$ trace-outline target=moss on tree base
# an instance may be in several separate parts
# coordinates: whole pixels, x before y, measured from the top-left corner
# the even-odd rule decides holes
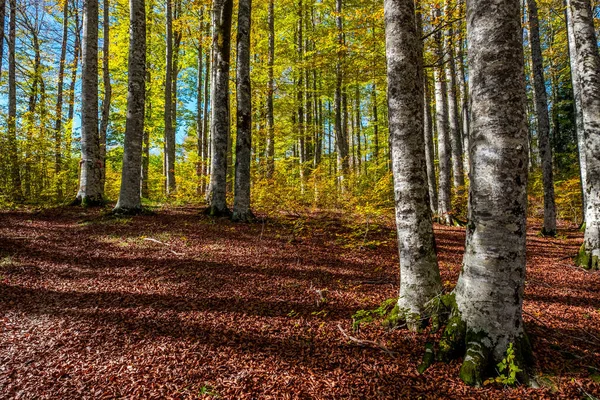
[[[209,206],[209,207],[205,209],[203,213],[211,217],[231,217],[232,213],[231,212],[228,208],[221,209],[213,206]]]
[[[577,265],[587,270],[600,270],[599,260],[599,256],[592,255],[591,251],[588,251],[585,247],[585,242],[581,247],[579,251],[575,261]]]

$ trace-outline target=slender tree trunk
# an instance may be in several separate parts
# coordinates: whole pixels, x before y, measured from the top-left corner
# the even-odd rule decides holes
[[[449,23],[445,38],[445,67],[446,79],[448,87],[447,93],[448,115],[448,124],[451,147],[452,169],[452,182],[455,190],[459,190],[465,186],[463,163],[463,151],[462,132],[457,98],[458,98],[456,77],[455,54],[454,48],[455,34],[453,23]],[[446,0],[446,18],[453,20],[454,14],[451,10],[451,6],[448,0]]]
[[[390,141],[392,154],[397,234],[400,258],[400,293],[398,303],[399,312],[411,330],[417,330],[421,325],[421,315],[424,311],[426,303],[441,293],[441,282],[437,262],[426,179],[423,127],[422,44],[415,25],[414,4],[412,0],[385,0],[384,4],[386,33],[386,44]]]
[[[431,212],[435,215],[437,212],[438,203],[437,194],[435,168],[435,166],[433,132],[433,123],[431,113],[431,97],[429,80],[426,74],[424,74],[424,138],[426,167],[427,175],[429,198]]]
[[[585,131],[585,145],[587,205],[585,217],[585,227],[584,242],[577,258],[577,263],[587,269],[600,269],[600,125],[600,58],[598,51],[596,34],[594,28],[592,8],[589,0],[570,0],[569,5],[572,15],[577,65],[577,75],[580,83],[583,124]]]
[[[81,96],[82,101],[81,120],[81,140],[82,154],[80,184],[79,191],[75,201],[86,206],[100,205],[104,203],[103,197],[102,176],[104,166],[100,154],[98,127],[98,1],[84,0],[83,36],[82,57],[82,73]]]
[[[73,0],[71,9],[73,10],[75,21],[75,35],[73,54],[73,60],[71,66],[71,77],[69,88],[69,95],[67,120],[70,131],[66,132],[65,145],[65,154],[68,159],[71,159],[72,127],[74,115],[75,95],[75,87],[77,80],[77,74],[80,56],[81,56],[81,35],[82,25],[79,18],[79,0]]]
[[[439,63],[434,70],[436,113],[436,123],[438,139],[439,181],[438,206],[438,211],[442,222],[449,225],[453,222],[450,214],[451,206],[451,180],[450,176],[451,162],[450,144],[448,120],[447,86],[443,63],[444,55],[442,40],[442,32],[435,33],[436,51],[436,56]],[[441,12],[438,8],[435,13],[438,18],[441,16]]]
[[[128,82],[127,115],[124,147],[122,176],[119,198],[114,213],[136,214],[142,211],[141,198],[141,184],[142,150],[144,132],[146,47],[146,23],[145,0],[130,0],[130,37],[128,67]]]
[[[229,101],[229,74],[232,12],[233,0],[213,0],[213,52],[213,84],[211,88],[211,137],[212,141],[211,178],[209,193],[209,214],[214,216],[221,215],[229,215],[226,201],[227,173],[228,162],[227,157],[230,132]]]
[[[165,136],[164,155],[165,159],[164,161],[166,181],[166,191],[168,195],[172,194],[176,189],[175,172],[175,133],[172,120],[173,114],[173,96],[172,92],[173,76],[173,0],[166,0],[166,56],[165,79],[165,97],[164,126]]]
[[[196,122],[197,144],[197,154],[198,158],[197,163],[197,177],[198,183],[197,190],[198,194],[202,194],[202,184],[204,177],[204,168],[203,166],[205,161],[203,157],[204,140],[203,123],[203,72],[203,49],[202,36],[204,31],[203,24],[203,8],[199,16],[200,22],[197,52],[197,71],[196,94]]]
[[[26,114],[27,126],[27,139],[24,147],[25,151],[25,160],[23,164],[24,195],[26,199],[32,199],[31,189],[33,181],[33,176],[32,168],[35,163],[32,149],[34,142],[35,118],[36,108],[39,94],[38,90],[41,78],[41,60],[40,47],[38,33],[34,24],[27,24],[32,42],[32,46],[34,53],[34,59],[33,72],[30,85],[31,89],[29,94],[28,109]]]
[[[55,115],[54,136],[54,162],[56,178],[56,194],[59,201],[63,198],[63,187],[64,183],[62,173],[62,120],[63,98],[63,92],[65,69],[67,45],[68,43],[68,34],[69,10],[68,1],[65,1],[63,5],[63,26],[61,49],[59,64],[57,91],[57,98]]]
[[[361,138],[362,124],[360,108],[361,104],[360,93],[360,88],[357,83],[355,91],[355,126],[356,130],[355,134],[356,140],[356,152],[357,172],[360,176],[361,170],[362,155],[361,142]]]
[[[267,134],[266,155],[267,161],[266,176],[269,180],[272,178],[274,171],[274,147],[275,143],[274,130],[274,108],[273,104],[274,84],[273,70],[274,60],[275,39],[274,22],[274,0],[269,0],[268,17],[269,41],[267,67],[268,71],[267,88]]]
[[[565,15],[567,34],[569,55],[574,106],[578,153],[579,159],[580,175],[582,198],[583,219],[585,220],[587,205],[587,190],[586,149],[585,130],[583,118],[581,91],[581,85],[578,74],[577,61],[577,53],[575,41],[575,36],[573,26],[573,18],[570,3],[566,0]]]
[[[247,221],[254,218],[250,209],[250,186],[251,142],[252,115],[250,69],[250,38],[252,0],[240,0],[238,11],[237,58],[237,124],[236,147],[235,180],[234,205],[232,218],[236,221]]]
[[[10,165],[11,187],[11,196],[14,201],[19,202],[23,200],[20,172],[19,159],[19,153],[16,134],[16,63],[15,55],[16,35],[16,10],[17,12],[16,0],[9,0],[9,25],[8,48],[8,84],[9,88],[8,93],[8,145]]]
[[[455,290],[456,304],[440,343],[441,358],[466,346],[466,354],[459,374],[463,381],[471,385],[482,385],[485,372],[504,358],[509,344],[514,344],[515,362],[524,371],[524,361],[530,353],[523,326],[522,309],[525,274],[526,207],[527,166],[528,150],[525,86],[519,0],[472,0],[467,4],[467,20],[471,113],[472,117],[471,178],[466,246],[462,270]],[[517,374],[518,382],[528,384],[525,371]]]
[[[527,0],[528,5],[529,27],[529,33],[534,84],[535,107],[537,122],[538,143],[542,166],[542,174],[544,190],[544,224],[542,230],[543,235],[554,236],[556,233],[556,214],[554,196],[553,169],[552,154],[550,143],[550,129],[545,81],[543,69],[543,63],[539,32],[539,24],[536,0]]]
[[[377,100],[377,91],[376,84],[373,82],[371,95],[372,111],[373,137],[374,141],[373,156],[376,164],[378,163],[379,155],[379,150],[380,146],[379,141],[378,111]]]
[[[342,12],[342,0],[336,0],[336,24],[338,37],[337,38],[338,45],[336,67],[336,82],[334,98],[335,107],[335,140],[337,153],[338,167],[338,184],[342,191],[345,186],[345,178],[348,172],[348,150],[348,143],[343,116],[344,113],[342,88],[343,82],[343,68],[342,64],[344,56],[343,49],[344,42]]]
[[[110,4],[109,0],[103,0],[103,42],[102,75],[104,90],[104,97],[102,103],[102,110],[99,134],[100,158],[105,166],[106,160],[107,131],[108,129],[110,110],[110,106],[112,94],[112,89],[110,77],[109,61],[110,55]],[[106,177],[106,171],[104,167],[102,170],[101,184],[104,189]]]
[[[206,195],[208,183],[207,179],[209,172],[210,158],[209,131],[209,123],[210,117],[208,109],[209,109],[210,97],[210,86],[211,78],[210,80],[211,72],[210,51],[206,51],[205,60],[206,70],[204,84],[204,103],[203,114],[204,118],[203,123],[203,147],[202,151],[203,165],[203,175],[202,192]]]
[[[147,16],[146,33],[146,58],[145,105],[146,109],[143,116],[145,120],[143,138],[142,162],[141,177],[141,194],[142,198],[150,198],[149,177],[150,155],[150,135],[152,126],[154,119],[152,97],[153,99],[152,82],[152,73],[151,75],[152,66],[149,60],[149,55],[153,48],[153,36],[152,34],[154,26],[154,10],[155,4],[154,0],[150,0],[147,7],[148,12]]]
[[[6,3],[6,0],[0,0],[0,78],[1,80],[2,70],[4,50],[5,28]]]
[[[464,55],[465,39],[463,33],[462,35],[463,29],[461,26],[460,31],[460,35],[456,44],[457,52],[456,52],[458,63],[458,82],[460,94],[460,111],[462,128],[463,154],[463,169],[468,175],[470,170],[469,154],[470,136],[470,118],[468,98],[468,88],[467,79],[465,71]],[[459,0],[459,16],[464,16],[464,0]]]

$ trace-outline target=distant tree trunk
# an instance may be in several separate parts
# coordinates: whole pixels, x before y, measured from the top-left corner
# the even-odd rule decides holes
[[[587,197],[587,207],[585,217],[585,227],[584,242],[577,258],[577,264],[587,269],[600,269],[600,125],[600,58],[598,51],[596,34],[594,28],[592,8],[589,0],[571,0],[569,5],[572,15],[576,49],[577,75],[580,83],[583,124],[585,131],[586,189]]]
[[[68,159],[71,159],[72,125],[74,116],[75,94],[75,87],[77,80],[77,74],[79,61],[81,53],[81,35],[82,25],[79,18],[79,0],[73,0],[71,9],[73,10],[75,21],[75,28],[73,54],[73,60],[71,66],[71,78],[69,86],[68,114],[67,115],[68,126],[70,127],[71,131],[66,133],[65,148],[65,154]]]
[[[433,135],[433,123],[431,113],[431,97],[429,80],[426,74],[424,74],[423,84],[424,86],[424,138],[426,167],[427,175],[429,198],[431,212],[435,215],[437,212],[438,203],[437,194],[435,168],[434,146]]]
[[[373,82],[371,95],[372,111],[373,138],[374,140],[373,157],[377,165],[379,157],[379,151],[380,143],[379,145],[378,120],[377,93],[377,89],[375,84]]]
[[[80,181],[80,186],[75,202],[88,206],[100,205],[104,203],[103,197],[102,176],[104,165],[100,156],[98,129],[98,1],[84,0],[83,36],[82,57],[82,73],[81,96],[82,101],[81,114],[81,141],[82,153]]]
[[[298,0],[296,40],[297,62],[298,73],[296,83],[297,109],[298,148],[300,180],[302,193],[304,191],[305,169],[306,155],[304,110],[303,77],[304,73],[303,66],[304,61],[303,34],[303,5],[302,0]]]
[[[550,143],[550,128],[545,80],[541,46],[540,43],[538,15],[536,0],[527,0],[528,5],[529,27],[529,34],[532,62],[532,67],[534,78],[534,85],[535,107],[537,122],[537,129],[539,145],[539,149],[542,165],[542,173],[544,192],[544,224],[542,230],[543,235],[554,236],[556,233],[556,215],[554,194],[553,171],[552,153]]]
[[[8,48],[8,115],[8,145],[10,165],[11,187],[11,196],[14,201],[19,202],[23,200],[20,174],[19,155],[16,133],[16,64],[15,55],[16,33],[16,10],[17,12],[16,0],[9,0],[9,25]]]
[[[509,344],[514,344],[515,362],[524,371],[530,351],[523,327],[522,308],[525,273],[525,257],[527,186],[527,164],[528,154],[525,86],[519,0],[472,0],[467,5],[467,27],[469,47],[468,59],[470,84],[469,90],[471,105],[471,177],[466,245],[463,265],[455,291],[456,304],[440,343],[443,359],[450,353],[467,349],[459,375],[468,385],[482,385],[484,374],[504,358]],[[519,382],[528,384],[526,371],[516,375]]]
[[[451,160],[448,126],[447,84],[444,72],[443,59],[444,52],[443,47],[441,30],[435,34],[437,65],[434,70],[435,88],[436,116],[436,123],[438,138],[439,177],[438,210],[442,222],[449,225],[453,222],[450,214],[451,206],[451,182],[450,178]],[[435,13],[438,18],[441,16],[441,12],[438,8]]]
[[[107,131],[109,122],[110,106],[112,94],[112,89],[110,77],[109,61],[110,55],[110,19],[109,15],[110,7],[109,0],[103,0],[103,43],[102,74],[104,89],[104,97],[102,103],[102,110],[99,134],[99,140],[100,158],[104,166],[106,162]],[[104,167],[102,170],[101,184],[104,189],[106,177],[106,171]]]
[[[267,66],[268,70],[267,87],[267,133],[266,156],[267,161],[266,176],[269,180],[272,178],[274,171],[274,146],[275,142],[274,133],[274,107],[273,103],[274,85],[273,71],[275,42],[274,19],[274,0],[269,0],[268,11],[268,17],[269,41]]]
[[[452,182],[455,190],[463,188],[465,184],[463,164],[463,155],[462,128],[459,112],[456,76],[455,55],[454,47],[455,37],[455,33],[453,23],[449,23],[445,36],[445,69],[447,85],[448,85],[447,95],[449,130],[449,134],[451,146],[452,170]],[[446,18],[452,20],[454,16],[448,0],[446,0]]]
[[[202,36],[204,31],[203,26],[203,8],[199,16],[200,22],[197,52],[197,71],[196,94],[196,122],[197,144],[197,178],[198,182],[197,190],[198,194],[203,194],[204,167],[205,160],[203,157],[204,139],[203,122],[203,57],[203,49]]]
[[[1,79],[2,71],[3,60],[4,50],[5,27],[6,1],[7,0],[0,0],[0,77]]]
[[[27,126],[27,140],[25,144],[25,160],[23,164],[24,192],[25,198],[28,199],[32,198],[31,187],[33,182],[32,167],[34,163],[32,149],[34,140],[35,120],[35,116],[39,93],[38,90],[41,79],[41,56],[39,39],[37,27],[36,23],[27,23],[26,21],[25,25],[29,31],[29,37],[31,38],[34,55],[34,60],[33,71],[31,79],[28,106],[28,110],[26,114]]]
[[[424,311],[426,303],[441,293],[442,288],[435,250],[433,230],[428,198],[423,131],[422,43],[415,26],[414,4],[412,0],[384,0],[386,35],[386,44],[390,141],[392,154],[397,234],[400,258],[400,291],[398,303],[400,317],[406,320],[408,328],[415,331],[422,326],[421,315]]]
[[[165,96],[164,127],[165,135],[164,156],[165,158],[164,162],[166,181],[166,190],[168,196],[176,190],[175,171],[175,133],[172,120],[173,114],[173,96],[172,92],[173,78],[173,13],[172,0],[166,0],[166,56],[165,79]]]
[[[209,191],[209,208],[208,213],[213,216],[230,214],[226,201],[227,175],[228,162],[227,157],[230,132],[229,103],[229,74],[231,35],[231,29],[233,0],[213,0],[213,53],[213,84],[211,88],[211,137],[212,141],[211,162],[211,179]]]
[[[338,45],[336,67],[336,79],[334,99],[335,107],[335,139],[338,163],[338,184],[342,191],[346,184],[344,180],[348,172],[349,163],[348,156],[348,143],[343,115],[344,113],[342,88],[343,82],[343,70],[342,63],[344,54],[342,49],[344,42],[342,12],[342,0],[336,0],[336,13],[337,41]]]
[[[575,36],[573,26],[573,18],[570,3],[566,0],[567,6],[565,9],[565,15],[568,43],[571,76],[575,117],[580,174],[580,179],[581,183],[583,219],[585,221],[587,206],[587,189],[586,150],[585,129],[583,119],[581,92],[581,85],[578,74],[577,61],[577,51],[575,41]]]
[[[142,159],[141,180],[141,194],[142,198],[149,198],[150,194],[149,185],[149,175],[150,153],[150,129],[149,125],[152,120],[152,113],[153,109],[152,102],[152,83],[151,81],[152,77],[149,64],[146,68],[146,83],[145,103],[146,109],[144,113],[145,122],[144,126],[143,141]],[[151,44],[146,46],[151,48]]]
[[[204,118],[203,123],[203,153],[203,173],[204,177],[202,185],[202,191],[205,195],[207,191],[207,177],[210,172],[210,158],[209,131],[209,124],[210,114],[209,116],[210,91],[209,93],[211,78],[210,80],[211,72],[210,51],[206,50],[205,61],[206,68],[204,84],[204,103],[203,114]]]
[[[356,140],[356,152],[357,172],[360,176],[361,170],[362,153],[361,144],[361,138],[362,124],[361,115],[360,108],[361,110],[360,88],[357,83],[355,90],[355,126],[356,130],[355,134]]]
[[[67,45],[68,43],[68,34],[69,10],[68,1],[65,1],[63,5],[63,15],[61,51],[60,55],[57,88],[57,98],[55,115],[54,136],[54,160],[56,179],[56,194],[59,201],[63,198],[63,183],[64,185],[62,174],[62,119],[63,97],[63,92],[65,69]]]
[[[251,142],[252,112],[250,70],[250,40],[251,18],[251,0],[240,0],[238,11],[237,58],[237,123],[234,202],[232,217],[234,221],[247,221],[254,218],[250,209],[250,186]]]
[[[128,67],[128,82],[127,115],[123,159],[122,175],[119,199],[113,212],[123,214],[136,214],[142,211],[141,198],[141,185],[142,149],[144,133],[146,47],[146,16],[144,0],[130,0],[130,37]]]

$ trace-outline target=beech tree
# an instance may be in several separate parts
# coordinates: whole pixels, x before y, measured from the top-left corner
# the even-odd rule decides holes
[[[587,201],[586,205],[584,242],[577,258],[577,263],[587,269],[599,269],[600,247],[600,58],[598,51],[596,34],[594,29],[592,9],[589,0],[570,0],[569,6],[573,21],[573,29],[575,45],[576,73],[580,83],[581,97],[581,108],[585,135],[586,193]]]
[[[526,103],[519,0],[474,0],[467,3],[467,31],[469,47],[468,58],[470,84],[469,93],[471,104],[471,177],[469,199],[469,217],[463,266],[454,292],[455,300],[449,320],[440,343],[441,358],[445,359],[465,349],[466,353],[460,372],[463,381],[472,385],[481,385],[488,366],[495,365],[504,358],[509,345],[513,343],[516,356],[515,363],[523,370],[518,377],[520,382],[527,383],[526,364],[530,350],[522,319],[522,307],[525,276],[525,259],[528,147],[528,133],[526,121]]]
[[[81,96],[82,101],[81,110],[81,166],[79,191],[76,198],[75,203],[80,203],[86,206],[100,205],[104,203],[102,181],[102,171],[104,167],[100,154],[98,123],[98,1],[84,0],[83,9],[84,14],[83,21]]]
[[[122,175],[119,199],[113,212],[121,214],[136,214],[142,210],[141,199],[142,144],[144,132],[145,93],[146,61],[146,17],[144,0],[130,0],[130,41],[128,66],[128,79],[127,116],[124,147]]]
[[[253,216],[250,207],[250,178],[252,113],[250,73],[250,36],[251,14],[251,0],[240,0],[238,8],[237,60],[237,125],[236,148],[235,181],[234,205],[232,218],[236,221],[249,221]]]
[[[215,216],[230,214],[226,200],[227,170],[227,153],[230,127],[229,114],[229,74],[232,14],[233,4],[232,0],[213,0],[213,48],[211,98],[211,177],[208,196],[209,204],[208,214]]]
[[[390,138],[394,184],[395,210],[400,260],[400,294],[398,302],[399,316],[406,321],[411,330],[419,329],[422,313],[427,302],[441,293],[441,284],[436,255],[429,201],[426,172],[423,127],[423,92],[421,39],[417,33],[413,0],[385,0],[384,7],[385,14],[389,120]]]

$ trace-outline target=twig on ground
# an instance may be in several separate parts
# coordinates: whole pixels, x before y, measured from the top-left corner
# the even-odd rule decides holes
[[[396,358],[393,352],[383,345],[374,341],[368,340],[359,339],[350,335],[344,331],[340,324],[336,324],[338,328],[341,333],[346,339],[363,347],[373,347],[382,350],[390,356]]]
[[[143,240],[147,241],[151,241],[162,245],[166,246],[169,251],[175,255],[184,255],[183,253],[179,253],[167,247],[171,246],[170,244],[162,242],[156,239],[152,238],[144,238]]]

